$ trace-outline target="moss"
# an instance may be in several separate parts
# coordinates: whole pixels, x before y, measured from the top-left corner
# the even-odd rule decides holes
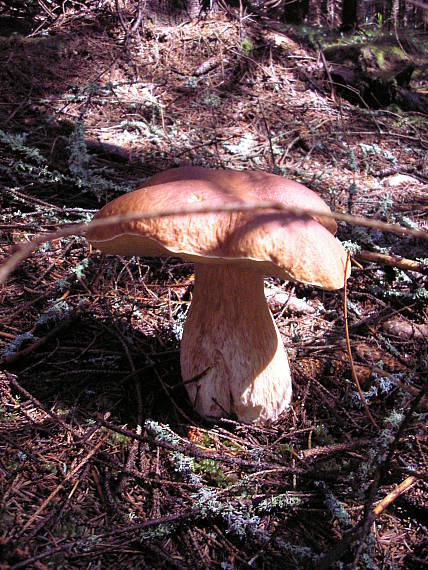
[[[241,49],[246,56],[249,56],[253,50],[254,47],[252,42],[247,38],[245,38],[241,43]]]
[[[121,447],[125,445],[130,441],[129,437],[120,433],[116,432],[112,430],[105,430],[110,433],[109,434],[109,440],[114,446]]]
[[[230,484],[235,482],[230,480],[225,474],[219,461],[208,459],[203,459],[198,462],[195,462],[195,469],[198,474],[204,475],[208,477],[210,483],[218,487],[226,488]]]

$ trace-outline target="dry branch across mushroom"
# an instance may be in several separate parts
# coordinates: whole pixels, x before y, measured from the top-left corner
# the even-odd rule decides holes
[[[184,328],[181,346],[181,365],[182,377],[193,406],[203,416],[212,418],[233,415],[243,422],[256,422],[275,419],[290,405],[292,389],[288,359],[278,331],[264,296],[264,274],[332,290],[344,287],[346,252],[335,236],[336,224],[332,218],[302,216],[298,218],[286,211],[270,211],[266,210],[183,215],[151,219],[138,219],[87,230],[87,239],[104,253],[136,256],[177,256],[195,263],[195,285],[192,301]],[[214,207],[237,202],[273,200],[292,208],[305,208],[330,213],[329,208],[318,195],[301,184],[262,172],[218,170],[195,167],[184,167],[165,171],[151,178],[138,190],[121,196],[108,204],[96,214],[96,218],[165,209],[173,205],[185,209],[196,205]]]

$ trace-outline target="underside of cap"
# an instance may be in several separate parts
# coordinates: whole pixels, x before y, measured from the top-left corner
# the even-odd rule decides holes
[[[122,255],[154,256],[173,255],[198,263],[227,263],[289,280],[310,284],[326,289],[337,289],[343,287],[345,278],[346,253],[339,241],[331,234],[336,224],[323,224],[311,217],[297,218],[283,211],[252,211],[248,212],[224,212],[204,214],[189,214],[150,219],[139,219],[88,230],[87,237],[94,246],[107,253]],[[154,210],[183,209],[197,206],[216,207],[240,201],[274,200],[291,207],[316,209],[321,213],[320,220],[327,220],[321,215],[331,211],[318,195],[300,184],[262,173],[244,173],[187,167],[191,169],[175,169],[191,177],[194,168],[194,178],[183,179],[173,170],[162,173],[137,190],[113,200],[97,213],[95,219],[130,213],[149,213]],[[249,184],[250,175],[255,175],[253,184]],[[261,187],[264,176],[266,191]]]

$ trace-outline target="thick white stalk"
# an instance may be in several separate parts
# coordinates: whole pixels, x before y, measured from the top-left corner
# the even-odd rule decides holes
[[[288,361],[279,333],[265,299],[263,274],[224,264],[211,265],[197,264],[195,268],[195,284],[192,301],[184,327],[181,349],[181,370],[190,399],[197,411],[205,417],[219,417],[234,414],[242,421],[251,422],[275,419],[289,405],[291,398],[291,379]],[[198,376],[196,380],[188,382]]]

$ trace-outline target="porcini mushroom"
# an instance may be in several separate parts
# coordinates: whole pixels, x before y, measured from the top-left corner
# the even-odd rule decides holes
[[[244,172],[184,167],[166,171],[151,178],[138,190],[121,196],[108,204],[95,215],[96,219],[122,214],[149,212],[155,210],[201,206],[215,207],[238,201],[277,201],[285,206],[317,210],[321,215],[298,217],[284,211],[217,212],[128,221],[88,230],[87,237],[94,246],[107,253],[122,255],[157,256],[177,256],[195,263],[195,281],[192,301],[184,327],[181,345],[181,371],[191,402],[199,413],[206,417],[219,417],[234,414],[240,421],[251,422],[275,419],[289,406],[292,390],[288,359],[279,333],[264,296],[264,275],[317,286],[327,290],[339,289],[344,285],[346,254],[341,244],[334,236],[336,224],[332,218],[322,217],[322,213],[330,213],[329,208],[318,195],[301,184],[262,172]]]

